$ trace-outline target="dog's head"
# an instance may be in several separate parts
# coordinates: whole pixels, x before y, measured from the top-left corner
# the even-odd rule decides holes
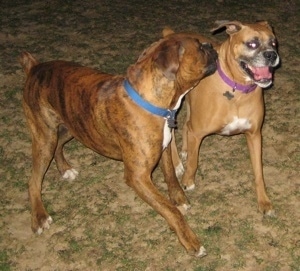
[[[188,37],[180,37],[175,34],[164,38],[153,44],[142,53],[135,64],[129,67],[127,75],[132,83],[136,82],[145,77],[144,80],[149,80],[151,76],[152,85],[155,84],[161,88],[165,85],[172,86],[176,91],[180,95],[194,86],[204,77],[212,73],[216,70],[216,62],[217,54],[210,44],[202,44],[197,39]]]
[[[263,21],[251,24],[244,24],[238,21],[218,21],[216,28],[212,29],[213,32],[226,28],[226,31],[229,35],[229,39],[223,43],[224,47],[223,48],[228,52],[221,55],[229,55],[234,57],[234,60],[242,71],[246,81],[256,83],[258,86],[266,88],[272,84],[273,76],[273,69],[279,64],[280,60],[277,50],[277,41],[272,29],[266,21]],[[234,65],[235,63],[230,63]],[[222,50],[221,46],[220,50]]]
[[[184,46],[186,46],[185,54],[181,61],[181,64],[178,70],[177,75],[177,79],[181,78],[183,81],[187,81],[191,80],[193,76],[199,77],[201,79],[206,76],[210,75],[214,73],[216,69],[216,61],[218,57],[217,52],[213,48],[211,44],[206,42],[201,44],[198,39],[194,38],[187,38],[187,44],[183,43]],[[190,49],[190,46],[195,46],[195,49]]]

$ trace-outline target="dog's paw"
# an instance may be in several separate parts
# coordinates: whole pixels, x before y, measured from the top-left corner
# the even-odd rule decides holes
[[[197,252],[196,257],[201,258],[207,255],[206,249],[202,246],[201,246],[198,253]]]
[[[258,209],[264,216],[265,217],[276,217],[275,210],[273,208],[271,203],[269,199],[266,199],[262,200],[258,200]]]
[[[184,172],[184,168],[182,163],[180,163],[180,164],[176,166],[175,170],[177,178],[181,177],[182,176]]]
[[[67,179],[74,180],[77,176],[79,174],[78,171],[72,168],[70,169],[65,171],[65,172],[62,177],[65,179]]]
[[[195,184],[193,184],[189,186],[184,185],[183,188],[185,191],[190,191],[195,189]]]
[[[276,216],[275,210],[272,209],[267,211],[264,213],[264,216],[269,217],[275,218]]]
[[[180,155],[182,160],[182,161],[186,161],[187,157],[187,152],[185,151],[181,151]]]
[[[53,220],[50,215],[45,221],[43,224],[43,226],[38,228],[36,233],[39,235],[45,230],[43,229],[48,229],[50,228],[50,224],[54,221]]]
[[[191,206],[187,204],[182,204],[184,205],[177,206],[177,208],[181,213],[182,215],[186,215],[186,214],[189,208],[190,210]]]

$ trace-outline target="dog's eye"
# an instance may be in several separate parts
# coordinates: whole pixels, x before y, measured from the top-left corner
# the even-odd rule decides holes
[[[277,41],[275,39],[270,41],[270,45],[275,48],[276,46],[277,48]]]
[[[255,40],[247,42],[246,41],[246,46],[251,49],[257,49],[260,45],[259,41]]]

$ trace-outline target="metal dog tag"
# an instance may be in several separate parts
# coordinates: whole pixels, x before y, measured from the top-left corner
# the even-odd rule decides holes
[[[169,110],[169,115],[167,117],[168,127],[171,128],[177,128],[176,115],[177,110]]]
[[[169,118],[167,119],[168,125],[168,127],[173,128],[177,128],[177,123],[175,119],[173,118]]]
[[[234,95],[228,91],[227,90],[224,94],[223,92],[223,96],[224,96],[229,100],[230,100],[235,97],[234,96]]]

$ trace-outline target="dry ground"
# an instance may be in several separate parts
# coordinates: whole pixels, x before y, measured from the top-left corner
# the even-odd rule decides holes
[[[88,1],[58,1],[1,0],[0,5],[0,173],[0,270],[186,270],[211,271],[246,270],[253,271],[300,270],[300,234],[299,125],[299,74],[300,50],[299,41],[300,19],[299,0],[232,1],[228,0],[178,1],[124,1],[110,0]],[[33,235],[30,228],[30,211],[27,192],[27,182],[30,175],[31,160],[30,139],[21,108],[22,89],[25,77],[16,59],[22,50],[28,50],[41,60],[62,59],[72,60],[112,73],[124,73],[128,65],[134,62],[140,52],[151,43],[159,38],[162,28],[167,25],[177,30],[201,32],[208,35],[215,19],[236,19],[249,22],[266,18],[274,27],[279,41],[282,65],[276,72],[274,86],[265,92],[266,115],[263,131],[263,152],[264,172],[269,195],[276,209],[277,218],[265,219],[257,210],[253,185],[253,175],[244,136],[227,137],[211,136],[205,139],[202,145],[199,165],[197,189],[187,194],[193,207],[186,217],[189,223],[201,238],[208,251],[208,256],[202,259],[195,259],[187,255],[175,236],[168,228],[164,220],[134,194],[123,182],[123,164],[95,154],[75,141],[68,145],[68,156],[80,175],[75,181],[63,181],[53,162],[44,180],[43,193],[44,202],[55,221],[51,228],[40,236]],[[162,192],[166,191],[161,173],[158,168],[154,173],[154,180]],[[185,110],[178,116],[181,124]],[[217,38],[221,40],[226,36],[221,33]]]

